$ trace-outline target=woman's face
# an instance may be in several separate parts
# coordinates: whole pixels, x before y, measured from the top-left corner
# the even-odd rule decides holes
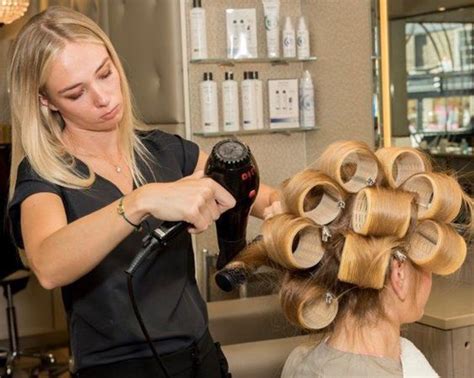
[[[60,113],[65,122],[66,128],[76,128],[97,131],[104,131],[116,128],[123,115],[123,102],[120,78],[117,70],[104,46],[100,44],[85,42],[66,43],[65,48],[52,61],[50,73],[45,84],[45,96],[40,96],[40,100],[43,106],[47,106],[52,110]]]

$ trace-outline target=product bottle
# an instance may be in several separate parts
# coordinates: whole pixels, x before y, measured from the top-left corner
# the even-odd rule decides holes
[[[252,72],[244,72],[244,79],[241,84],[242,100],[242,106],[243,128],[245,130],[252,130],[257,129],[257,117],[256,94],[255,85]]]
[[[303,16],[301,16],[299,20],[298,28],[297,33],[297,55],[299,59],[305,59],[310,57],[309,38],[309,33]]]
[[[285,25],[282,34],[283,53],[283,57],[291,58],[296,57],[296,51],[295,32],[290,17],[286,17]]]
[[[300,127],[305,128],[315,128],[315,118],[314,95],[314,88],[312,80],[310,73],[306,70],[300,80],[300,86],[299,90],[300,94]]]
[[[213,76],[211,72],[205,72],[203,80],[200,84],[200,91],[201,113],[202,129],[204,133],[211,133],[219,131],[218,122],[218,108],[217,85],[215,81],[213,81]]]
[[[256,100],[257,114],[257,128],[259,129],[263,129],[265,124],[264,120],[263,101],[263,86],[262,82],[259,78],[259,74],[257,70],[254,73],[254,83]]]
[[[223,130],[229,132],[234,131],[238,131],[240,122],[239,117],[239,107],[238,88],[238,84],[234,79],[233,72],[225,72],[225,79],[222,84],[222,92],[223,114]]]
[[[193,0],[193,7],[190,12],[191,36],[191,59],[205,59],[208,57],[207,46],[206,23],[206,14],[205,10],[201,6],[201,0]]]

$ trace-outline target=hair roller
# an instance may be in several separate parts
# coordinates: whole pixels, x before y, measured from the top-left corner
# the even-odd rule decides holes
[[[433,172],[431,173],[425,173],[417,174],[409,178],[402,185],[402,189],[413,192],[417,194],[418,216],[418,220],[433,219],[442,222],[452,222],[460,212],[463,201],[463,193],[458,182],[452,177],[446,174]]]
[[[280,291],[280,301],[285,315],[290,323],[305,329],[314,330],[325,328],[335,319],[338,311],[338,301],[336,297],[323,288],[312,283],[310,279],[301,277],[293,277],[287,275]]]
[[[269,258],[278,264],[288,269],[307,269],[317,264],[322,258],[324,251],[321,241],[321,235],[320,228],[306,218],[297,218],[289,214],[278,214],[264,222],[262,229],[265,247]]]
[[[367,186],[373,185],[381,181],[382,176],[382,172],[379,168],[379,164],[375,155],[365,143],[353,141],[340,141],[332,144],[323,152],[317,163],[319,169],[332,178],[348,192],[355,193]]]
[[[319,225],[325,225],[333,221],[341,212],[345,205],[346,194],[342,188],[328,176],[318,171],[311,169],[307,169],[298,173],[284,183],[282,187],[282,192],[286,211],[290,212],[297,216],[309,218]]]
[[[365,188],[358,193],[355,198],[352,213],[352,229],[357,233],[363,235],[382,236],[395,235],[400,238],[405,235],[415,212],[413,204],[414,195],[406,192],[392,190],[387,188],[378,187],[376,188]]]
[[[265,248],[262,236],[259,235],[250,243],[229,263],[222,269],[216,273],[215,278],[216,284],[223,290],[228,292],[245,283],[250,275],[262,265],[271,265],[271,262],[268,258]]]
[[[410,240],[409,247],[407,252],[409,257],[415,264],[436,274],[443,275],[451,274],[461,267],[466,257],[467,249],[465,241],[456,231],[452,226],[430,220],[426,220],[418,224]]]
[[[426,155],[418,150],[411,148],[393,147],[384,148],[378,149],[375,153],[380,162],[388,183],[392,188],[396,188],[402,184],[407,179],[415,174],[425,172],[431,172],[432,168],[431,164]]]
[[[376,237],[365,237],[351,232],[346,235],[339,267],[338,278],[341,281],[351,283],[363,288],[370,288],[379,289],[383,288],[385,277],[391,254],[392,249],[397,247],[396,238],[392,237],[374,238]]]

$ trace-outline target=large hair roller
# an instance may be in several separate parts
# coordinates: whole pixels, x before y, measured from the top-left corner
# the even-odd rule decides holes
[[[392,251],[397,245],[395,237],[365,237],[351,232],[346,235],[339,267],[338,278],[341,281],[351,283],[363,288],[368,288],[379,289],[383,288],[386,273]]]
[[[342,141],[331,144],[322,154],[317,163],[319,169],[332,178],[347,191],[351,193],[355,193],[367,186],[370,186],[379,182],[382,176],[378,161],[375,155],[364,142]]]
[[[280,301],[285,315],[290,323],[308,330],[315,330],[325,328],[333,321],[337,314],[338,310],[338,300],[324,288],[310,283],[308,284],[307,278],[294,277],[287,275],[284,279],[280,293]]]
[[[392,188],[397,188],[407,179],[415,174],[425,172],[431,172],[432,167],[430,162],[423,153],[413,148],[393,147],[385,147],[377,150],[375,153],[381,164],[388,183]]]
[[[321,241],[321,231],[313,222],[305,218],[295,217],[290,214],[279,214],[265,221],[262,227],[262,232],[265,246],[269,258],[278,264],[290,270],[305,269],[309,268],[317,264],[322,258],[324,251]]]
[[[425,220],[417,225],[415,231],[411,237],[407,253],[409,257],[413,262],[421,267],[431,271],[436,274],[443,275],[451,274],[461,267],[466,257],[467,249],[465,241],[452,226],[430,220]]]
[[[357,233],[363,235],[381,236],[392,235],[402,238],[406,233],[415,212],[413,203],[414,195],[411,193],[391,190],[387,188],[377,187],[375,188],[366,188],[360,191],[356,196],[354,202],[351,221],[353,230]]]
[[[309,218],[319,225],[326,225],[333,221],[341,212],[345,205],[346,194],[342,188],[328,176],[318,171],[311,169],[307,169],[298,173],[283,184],[282,191],[286,211],[290,212],[297,216]]]
[[[431,219],[449,223],[454,220],[461,210],[463,199],[463,193],[457,181],[453,178],[446,174],[433,172],[431,173],[425,173],[417,174],[409,178],[401,186],[404,190],[416,193],[418,197],[416,201],[418,206],[418,220]]]

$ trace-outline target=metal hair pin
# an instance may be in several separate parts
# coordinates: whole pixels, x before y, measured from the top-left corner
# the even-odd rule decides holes
[[[394,258],[398,261],[402,263],[406,261],[407,257],[405,254],[404,254],[399,250],[395,250],[393,254]]]
[[[343,209],[345,209],[346,204],[345,203],[345,202],[341,200],[340,202],[339,200],[337,204],[338,208]]]
[[[367,181],[367,185],[369,186],[373,186],[375,184],[375,180],[371,178],[368,178]]]
[[[330,305],[336,298],[332,293],[328,292],[325,295],[325,300],[326,304]]]
[[[323,226],[322,229],[322,240],[323,242],[327,242],[332,236],[332,235],[328,226]]]

